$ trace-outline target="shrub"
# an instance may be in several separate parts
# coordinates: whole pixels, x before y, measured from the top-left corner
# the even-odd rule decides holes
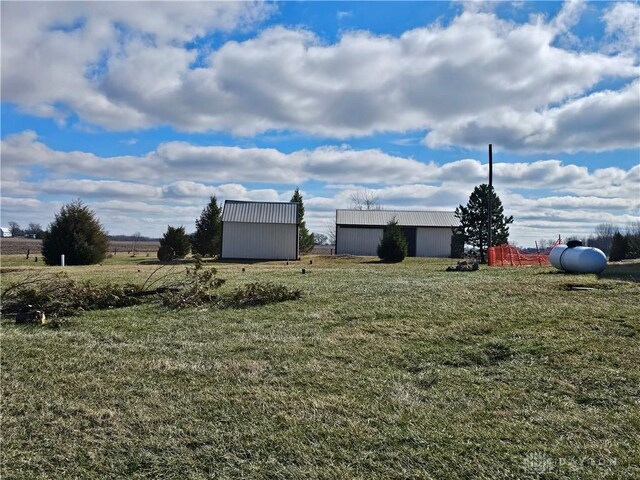
[[[399,227],[396,220],[394,219],[385,227],[383,235],[377,249],[377,253],[380,259],[387,262],[402,262],[407,255],[408,251],[408,247],[406,239]]]
[[[59,265],[61,255],[65,254],[65,264],[70,265],[87,265],[99,263],[106,257],[109,243],[107,236],[92,210],[91,210],[78,199],[71,203],[63,206],[50,225],[48,230],[44,235],[42,246],[42,254],[47,265]]]
[[[169,226],[160,241],[161,248],[165,246],[172,248],[176,258],[184,258],[190,251],[190,240],[185,231],[185,227],[175,227]]]

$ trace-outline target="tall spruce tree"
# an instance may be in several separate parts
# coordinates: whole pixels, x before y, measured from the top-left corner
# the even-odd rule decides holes
[[[489,189],[487,183],[475,187],[469,199],[466,207],[461,205],[455,210],[455,216],[460,220],[465,242],[471,244],[479,250],[481,262],[484,262],[488,245],[488,200],[490,194],[492,199],[492,246],[502,245],[508,243],[509,229],[508,225],[513,222],[513,216],[505,217],[501,201],[493,188]]]
[[[313,233],[310,233],[307,228],[304,219],[304,213],[305,211],[303,202],[303,198],[298,188],[296,188],[290,202],[294,202],[298,203],[298,211],[297,220],[299,231],[299,249],[300,253],[309,253],[313,249],[314,239]]]
[[[163,247],[167,246],[172,248],[176,258],[183,258],[190,252],[190,240],[188,235],[186,234],[184,226],[176,227],[168,226],[167,230],[159,241],[160,245]]]
[[[200,218],[196,220],[196,230],[191,239],[191,243],[192,251],[203,256],[208,256],[212,257],[220,254],[222,226],[221,225],[221,209],[217,202],[216,195],[210,197],[210,202],[202,211]]]
[[[402,262],[408,253],[408,246],[407,241],[396,220],[392,219],[384,228],[383,235],[377,248],[378,257],[385,262]]]
[[[80,200],[76,200],[63,206],[49,227],[48,231],[44,234],[42,245],[42,254],[47,265],[60,265],[60,255],[65,254],[65,265],[87,265],[99,263],[106,257],[109,241],[106,233],[93,211]]]

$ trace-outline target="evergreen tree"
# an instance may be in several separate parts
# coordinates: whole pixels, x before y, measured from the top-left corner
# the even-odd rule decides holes
[[[310,233],[307,228],[304,219],[304,213],[305,211],[303,202],[303,198],[298,188],[296,188],[290,202],[294,202],[298,203],[298,209],[297,220],[299,232],[299,251],[304,254],[309,252],[313,249],[314,239],[313,233]]]
[[[629,240],[627,236],[623,235],[618,231],[613,235],[610,252],[609,259],[611,261],[615,261],[624,260],[627,256],[629,248]]]
[[[47,265],[60,265],[61,255],[65,254],[65,265],[87,265],[99,263],[106,257],[109,241],[106,233],[96,217],[94,212],[84,205],[81,200],[76,200],[63,206],[43,236],[42,249],[42,254]]]
[[[198,253],[202,256],[208,256],[212,257],[220,254],[222,226],[221,221],[221,209],[217,202],[216,196],[211,196],[209,204],[203,209],[200,218],[196,220],[196,230],[191,239],[191,246],[194,253]]]
[[[629,249],[628,248],[627,258],[632,259],[640,258],[640,235],[627,234]]]
[[[458,228],[452,228],[452,233],[450,246],[451,250],[450,258],[462,258],[464,255],[464,250],[465,238],[463,232]]]
[[[456,209],[455,214],[460,221],[465,241],[478,248],[482,262],[484,262],[488,245],[488,228],[487,224],[488,216],[488,199],[490,193],[492,201],[492,246],[502,245],[508,243],[509,230],[508,225],[513,222],[513,216],[505,217],[504,210],[500,199],[493,188],[493,186],[490,192],[488,184],[483,184],[476,187],[470,196],[466,207],[461,205]]]
[[[185,227],[176,227],[168,226],[168,228],[160,240],[160,244],[162,247],[166,246],[172,248],[176,258],[183,258],[190,252],[190,240],[185,231]]]
[[[387,262],[402,262],[408,253],[408,248],[407,241],[395,219],[394,219],[385,227],[382,238],[377,249],[377,253],[380,259]]]

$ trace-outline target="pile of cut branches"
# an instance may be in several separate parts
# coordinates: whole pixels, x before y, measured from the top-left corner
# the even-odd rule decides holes
[[[64,272],[42,272],[20,280],[8,286],[2,293],[3,301],[0,307],[3,314],[16,314],[30,310],[43,311],[50,318],[70,316],[84,311],[123,307],[145,303],[159,302],[167,308],[176,309],[199,307],[226,308],[239,308],[262,305],[290,300],[299,299],[303,293],[297,289],[291,289],[283,285],[257,282],[238,287],[230,292],[220,293],[219,288],[225,283],[224,279],[218,277],[216,268],[203,268],[203,264],[196,259],[195,267],[181,270],[163,265],[150,274],[141,285],[132,284],[98,283],[90,281],[79,282],[72,279]]]

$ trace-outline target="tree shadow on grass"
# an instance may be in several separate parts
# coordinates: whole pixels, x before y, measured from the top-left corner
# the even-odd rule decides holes
[[[640,261],[636,260],[628,261],[610,263],[604,271],[598,275],[598,279],[610,279],[636,282],[640,282]]]
[[[197,261],[193,258],[185,258],[181,259],[176,259],[169,261],[161,261],[157,259],[148,259],[138,262],[139,265],[184,265],[193,264]],[[207,264],[218,262],[216,259],[210,258],[201,259],[201,262]]]
[[[635,260],[630,262],[629,261],[623,262],[609,263],[606,269],[601,274],[596,274],[598,279],[606,279],[627,281],[636,282],[640,282],[640,261]],[[536,275],[564,276],[587,275],[594,275],[591,273],[585,273],[567,272],[560,270],[552,270],[548,271],[537,272]]]

